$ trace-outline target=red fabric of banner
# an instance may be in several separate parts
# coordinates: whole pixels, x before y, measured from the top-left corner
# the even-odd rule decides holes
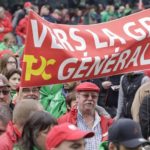
[[[78,80],[82,80],[101,77],[106,76],[111,76],[116,74],[120,74],[129,72],[142,70],[146,70],[150,68],[150,9],[149,9],[115,20],[105,23],[98,24],[92,25],[70,25],[56,24],[50,23],[44,20],[37,15],[33,12],[30,13],[28,26],[28,30],[24,54],[23,65],[23,73],[21,83],[21,85],[25,87],[30,86],[37,86],[50,84],[63,83]]]

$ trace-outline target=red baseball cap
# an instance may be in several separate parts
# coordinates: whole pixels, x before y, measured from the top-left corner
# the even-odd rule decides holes
[[[57,125],[52,128],[47,135],[46,140],[46,149],[49,150],[52,148],[55,148],[64,141],[69,141],[78,140],[84,138],[89,138],[94,136],[94,132],[89,132],[83,131],[78,128],[74,125],[69,123],[62,123],[64,124]]]
[[[100,88],[95,84],[90,82],[82,82],[84,83],[80,83],[76,88],[76,90],[77,92],[82,91],[91,91],[100,92]]]

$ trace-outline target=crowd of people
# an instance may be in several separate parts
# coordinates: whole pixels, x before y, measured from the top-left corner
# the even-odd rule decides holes
[[[53,8],[47,3],[40,5],[29,2],[25,2],[22,6],[19,4],[14,12],[10,12],[2,6],[0,6],[0,150],[85,150],[135,150],[150,149],[150,107],[149,103],[150,97],[150,71],[131,72],[129,73],[88,80],[68,82],[63,84],[27,87],[21,87],[20,81],[22,72],[22,62],[27,30],[27,25],[29,18],[29,12],[33,11],[49,22],[74,25],[83,24],[93,24],[110,21],[142,10],[144,7],[138,3],[133,8],[128,2],[118,0],[116,4],[104,5],[100,3],[97,5],[92,5],[84,4],[77,8],[73,8],[69,9],[62,5],[58,8]]]

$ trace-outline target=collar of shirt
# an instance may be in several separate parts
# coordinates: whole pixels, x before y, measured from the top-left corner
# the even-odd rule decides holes
[[[95,110],[95,116],[94,123],[92,129],[95,127],[96,127],[97,124],[100,124],[101,119],[97,112]],[[78,111],[78,117],[83,120],[84,120],[83,115],[82,114],[78,108],[77,107]],[[85,122],[86,121],[84,121],[84,122]]]

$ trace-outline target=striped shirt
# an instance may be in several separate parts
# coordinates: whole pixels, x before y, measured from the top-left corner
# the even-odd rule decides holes
[[[84,131],[91,131],[95,133],[95,136],[91,138],[86,138],[85,141],[86,145],[85,146],[85,150],[98,150],[98,148],[102,139],[102,133],[100,125],[100,118],[98,114],[99,113],[95,113],[95,118],[94,123],[92,128],[89,128],[85,121],[84,120],[82,116],[81,111],[80,113],[78,109],[77,122],[77,124],[78,128],[79,128]]]

